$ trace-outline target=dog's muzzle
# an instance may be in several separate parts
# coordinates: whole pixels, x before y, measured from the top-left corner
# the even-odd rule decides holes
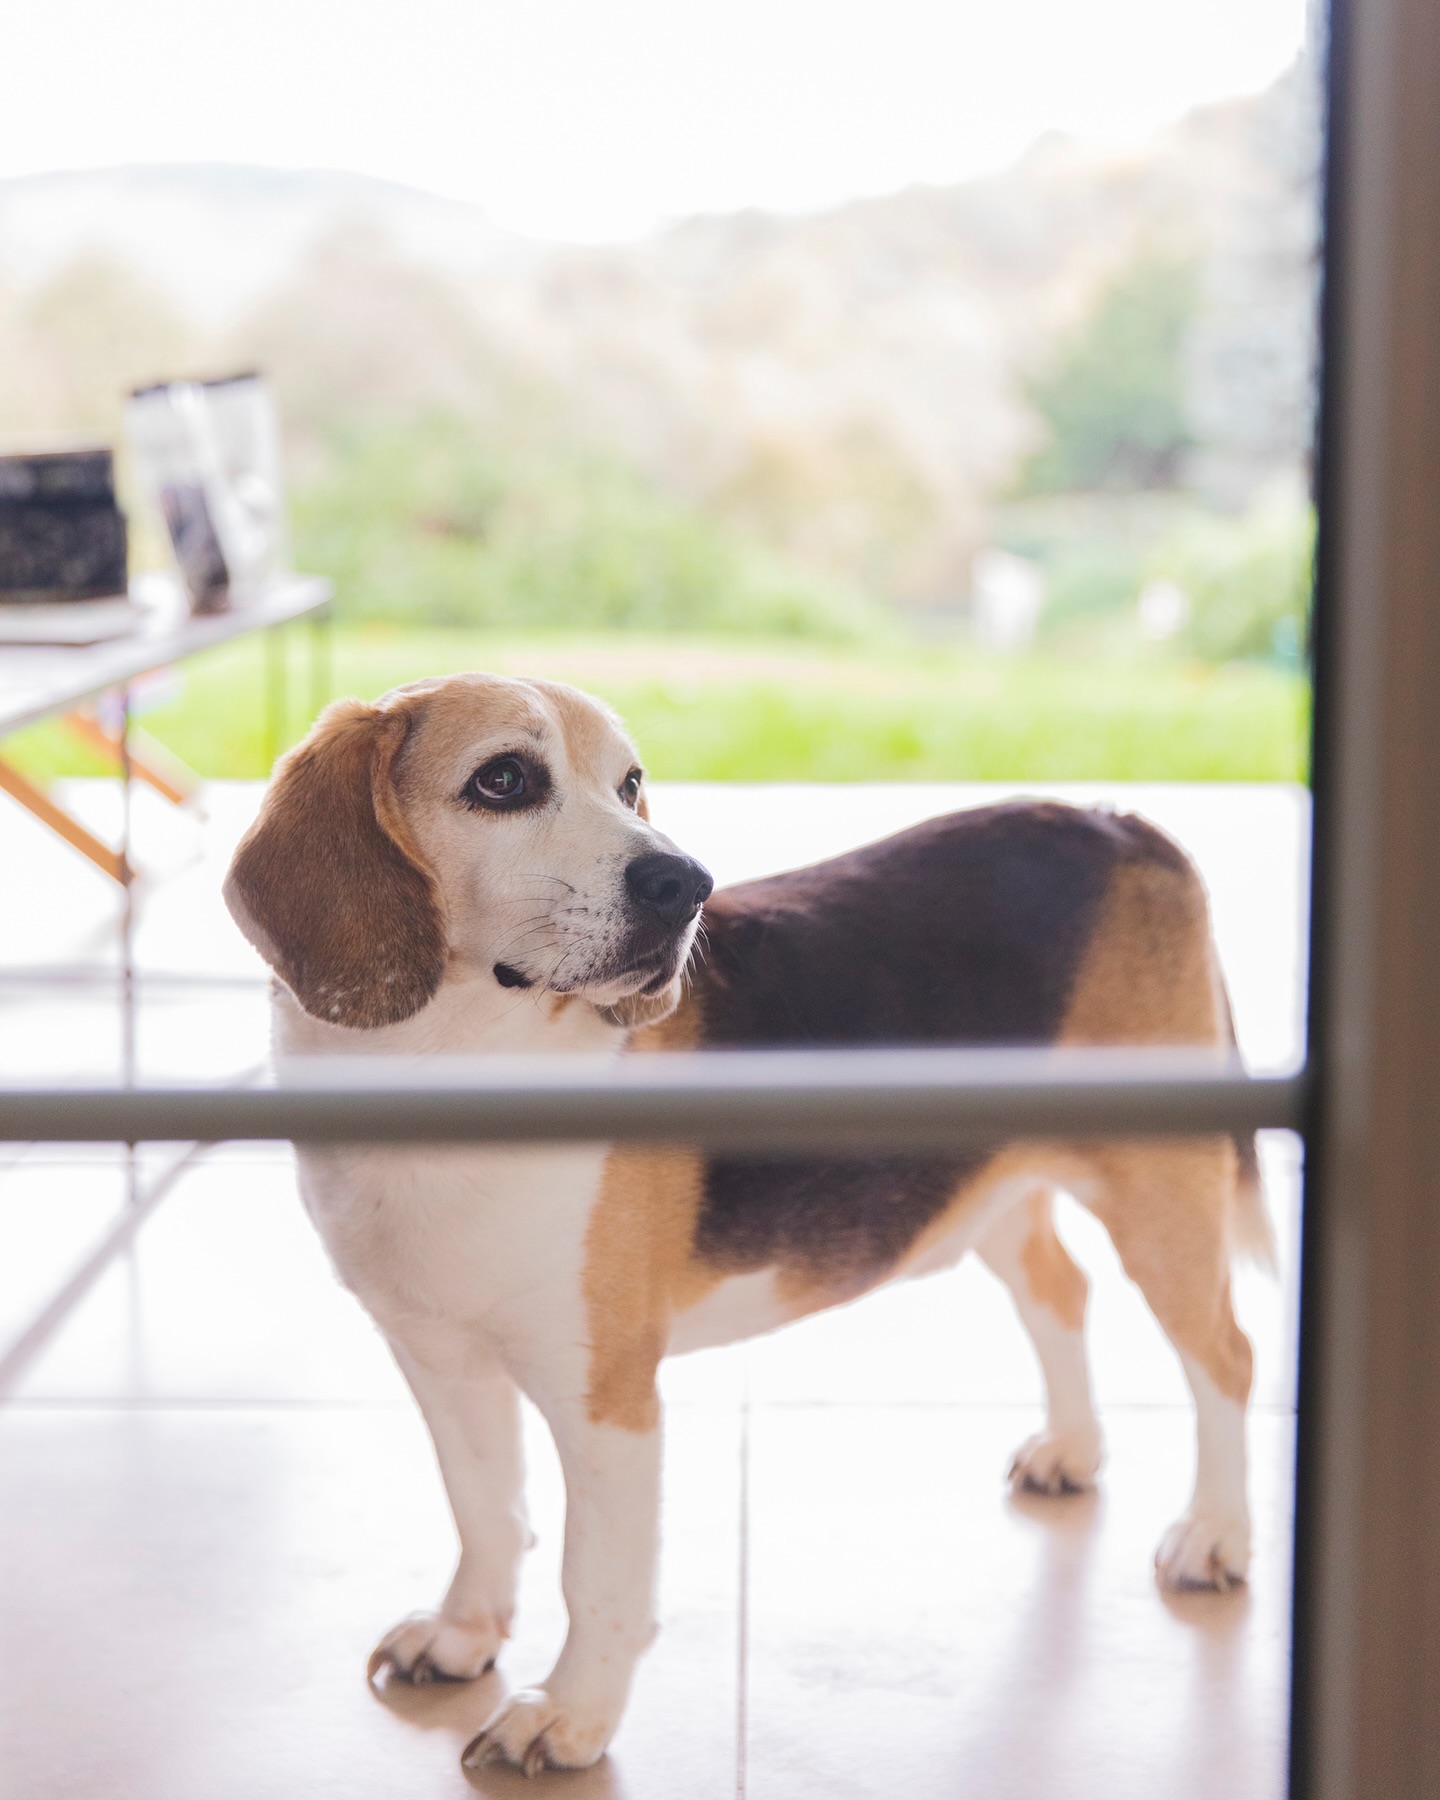
[[[659,924],[669,935],[680,931],[694,919],[713,890],[714,882],[708,871],[695,860],[680,854],[657,852],[636,858],[625,869],[625,884],[632,908],[646,924]]]

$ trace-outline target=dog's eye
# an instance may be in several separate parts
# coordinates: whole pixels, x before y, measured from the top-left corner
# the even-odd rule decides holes
[[[635,767],[627,775],[619,790],[619,796],[626,805],[632,809],[637,806],[643,780],[643,772]]]
[[[469,804],[489,807],[514,805],[531,796],[533,785],[524,763],[515,756],[504,756],[493,760],[475,771],[466,784],[462,797]]]

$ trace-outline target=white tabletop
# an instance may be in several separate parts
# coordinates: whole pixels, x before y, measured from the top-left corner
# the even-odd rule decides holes
[[[332,596],[332,584],[324,578],[292,574],[276,579],[259,598],[229,612],[200,617],[189,614],[178,586],[162,592],[142,612],[136,630],[120,638],[85,646],[0,645],[0,737],[51,716],[143,674],[235,638],[313,614],[326,607]]]

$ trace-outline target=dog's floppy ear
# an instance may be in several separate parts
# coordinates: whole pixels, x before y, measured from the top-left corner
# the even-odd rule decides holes
[[[423,1008],[439,987],[447,956],[445,923],[436,883],[410,838],[392,783],[393,764],[412,726],[411,709],[342,701],[328,707],[307,738],[280,761],[260,814],[236,850],[224,888],[225,900],[238,925],[311,1016],[350,1028],[374,1028],[400,1022]]]

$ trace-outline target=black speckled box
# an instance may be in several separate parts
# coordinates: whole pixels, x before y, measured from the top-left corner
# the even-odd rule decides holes
[[[0,456],[0,604],[80,600],[125,594],[128,580],[126,520],[115,503],[112,454],[106,447]]]

